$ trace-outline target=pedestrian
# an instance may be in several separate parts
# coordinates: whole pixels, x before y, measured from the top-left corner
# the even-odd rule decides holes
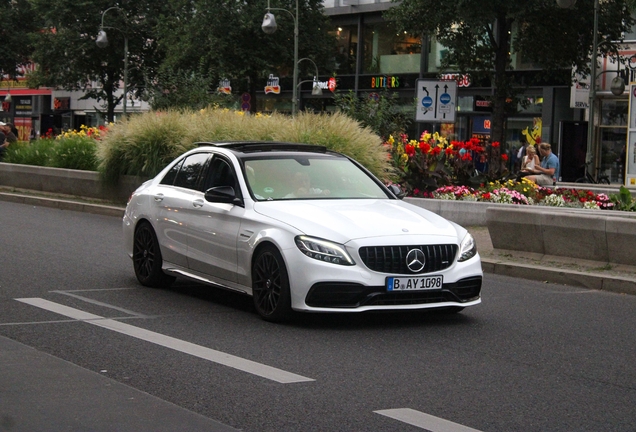
[[[4,129],[0,126],[0,162],[3,160],[7,150],[8,145],[9,147],[9,142],[7,141],[6,136],[4,133]]]
[[[520,146],[517,153],[516,158],[516,160],[515,171],[519,171],[520,169],[521,164],[526,154],[526,150],[528,145],[528,143],[524,135],[520,135],[519,139],[520,141]]]
[[[5,122],[0,122],[0,128],[4,134],[8,142],[11,143],[17,142],[17,135],[13,132],[11,128],[11,124],[3,123]]]
[[[551,150],[551,145],[548,143],[541,143],[539,146],[539,153],[541,154],[542,158],[539,166],[535,166],[533,170],[539,174],[525,177],[541,186],[546,186],[555,185],[557,179],[559,174],[559,162],[558,158]]]

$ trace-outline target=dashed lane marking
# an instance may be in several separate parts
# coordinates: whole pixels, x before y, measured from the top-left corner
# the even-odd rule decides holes
[[[433,432],[479,432],[481,431],[446,420],[424,413],[408,408],[399,408],[397,409],[391,409],[374,411],[375,413],[386,416],[405,423]]]
[[[19,298],[15,300],[68,317],[133,337],[178,351],[219,364],[223,365],[284,384],[290,383],[307,382],[315,380],[242,358],[148,330],[86,312],[40,298]]]

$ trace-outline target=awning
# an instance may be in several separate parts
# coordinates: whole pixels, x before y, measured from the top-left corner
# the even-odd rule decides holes
[[[8,92],[13,96],[21,96],[44,95],[51,95],[53,90],[51,89],[21,89],[15,88],[17,89],[10,89],[9,91],[5,90],[0,90],[0,96],[6,96]]]

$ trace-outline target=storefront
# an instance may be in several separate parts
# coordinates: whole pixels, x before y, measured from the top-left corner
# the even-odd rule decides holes
[[[29,67],[25,67],[20,72],[22,76],[16,80],[12,80],[6,75],[0,83],[0,101],[2,101],[0,109],[0,121],[13,124],[18,129],[18,139],[22,141],[29,141],[32,129],[37,137],[40,135],[46,125],[48,116],[50,112],[51,97],[52,90],[47,88],[41,89],[31,89],[27,87],[25,76]]]

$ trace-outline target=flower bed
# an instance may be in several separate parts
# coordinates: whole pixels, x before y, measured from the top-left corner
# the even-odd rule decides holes
[[[409,195],[410,197],[481,202],[526,205],[540,205],[544,206],[610,210],[636,211],[636,202],[626,188],[622,187],[619,193],[609,196],[603,193],[596,193],[590,190],[569,188],[548,188],[539,186],[526,178],[518,182],[511,180],[504,182],[489,182],[476,189],[466,186],[446,186],[438,188],[432,192],[416,189]]]

